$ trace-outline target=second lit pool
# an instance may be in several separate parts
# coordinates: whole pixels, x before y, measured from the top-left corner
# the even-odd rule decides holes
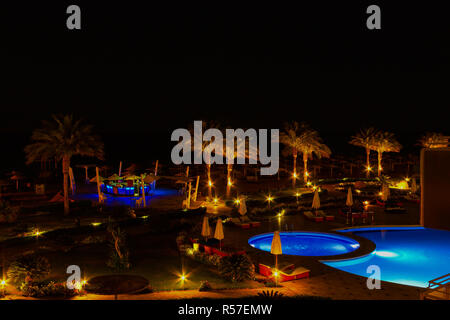
[[[341,236],[336,234],[317,232],[281,232],[280,236],[283,254],[305,256],[328,256],[345,254],[357,249],[360,245],[357,241],[345,236]],[[255,236],[249,239],[248,242],[253,247],[261,250],[270,252],[273,237],[273,233],[268,233]]]

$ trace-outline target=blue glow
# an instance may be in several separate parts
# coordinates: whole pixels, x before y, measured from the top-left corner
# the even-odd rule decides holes
[[[135,195],[121,197],[106,194],[107,198],[105,201],[105,205],[109,206],[124,205],[135,207],[135,202],[138,197],[133,196]],[[160,199],[171,196],[174,196],[178,194],[178,190],[168,189],[156,189],[151,192],[151,194],[146,196],[146,200],[147,204],[149,204],[159,200]],[[71,199],[78,200],[90,200],[96,202],[98,201],[98,193],[93,193],[85,194],[81,193],[70,197]]]
[[[327,256],[344,254],[353,251],[359,247],[359,244],[356,240],[343,236],[326,233],[314,232],[281,232],[280,236],[283,254],[297,255],[302,256]],[[247,242],[253,247],[261,250],[270,252],[273,236],[273,232],[252,237]]]
[[[450,257],[450,232],[448,231],[424,228],[395,227],[396,228],[372,228],[352,230],[347,230],[343,232],[353,231],[354,234],[368,239],[372,241],[376,244],[376,250],[369,255],[357,258],[337,261],[320,261],[329,266],[354,274],[366,277],[370,275],[366,273],[368,265],[378,265],[381,270],[381,280],[390,282],[419,287],[428,287],[428,281],[449,273]]]

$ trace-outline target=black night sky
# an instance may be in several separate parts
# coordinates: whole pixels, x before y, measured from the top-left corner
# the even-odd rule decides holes
[[[397,0],[396,5],[379,2],[382,12],[382,30],[368,31],[365,26],[367,3],[352,4],[342,1],[295,5],[284,3],[246,2],[245,8],[242,3],[176,2],[144,5],[137,1],[128,1],[120,4],[98,1],[55,2],[11,5],[2,10],[2,79],[0,100],[2,163],[11,169],[23,165],[23,147],[27,142],[31,131],[52,113],[73,113],[92,122],[105,141],[107,158],[111,160],[168,157],[171,143],[170,134],[176,127],[186,127],[195,119],[214,119],[232,127],[280,128],[283,122],[291,120],[305,121],[320,131],[326,143],[338,154],[356,150],[347,144],[350,135],[362,127],[373,126],[394,132],[406,148],[412,148],[421,134],[427,131],[448,133],[448,77],[450,54],[448,40],[449,22],[439,4],[422,6]],[[65,26],[65,7],[77,3],[82,9],[82,31],[68,31]]]

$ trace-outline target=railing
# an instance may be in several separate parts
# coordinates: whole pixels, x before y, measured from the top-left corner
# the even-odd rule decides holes
[[[436,300],[450,300],[450,273],[435,279],[431,280],[430,279],[427,289],[421,293],[421,300],[427,299]]]

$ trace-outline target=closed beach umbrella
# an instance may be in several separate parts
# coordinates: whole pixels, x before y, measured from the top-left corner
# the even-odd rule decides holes
[[[347,198],[346,200],[346,204],[348,207],[352,207],[353,205],[353,200],[351,187],[349,187],[348,190]]]
[[[383,201],[387,201],[389,197],[390,193],[389,186],[387,184],[383,184],[382,193],[382,199]]]
[[[271,245],[271,254],[275,255],[275,269],[278,270],[278,266],[277,259],[278,255],[282,254],[282,246],[279,231],[275,231],[273,237]],[[276,275],[276,284],[277,282],[278,277]]]
[[[202,230],[201,235],[206,238],[206,241],[209,239],[207,238],[211,236],[211,232],[207,216],[206,215],[203,219]]]
[[[244,216],[247,212],[245,197],[240,197],[239,208],[239,210],[238,210],[241,215]]]
[[[216,226],[214,236],[215,239],[219,240],[219,245],[221,250],[221,240],[225,239],[224,238],[223,227],[222,223],[222,219],[220,218],[218,218]]]
[[[417,186],[415,178],[413,178],[411,184],[411,191],[412,193],[416,193],[417,191]]]
[[[346,206],[348,206],[351,214],[351,209],[353,205],[353,199],[351,187],[349,187],[346,201]],[[347,211],[346,218],[346,222],[348,225],[349,221],[349,214]],[[353,217],[352,219],[352,224],[353,222]]]
[[[316,189],[314,195],[313,201],[312,204],[312,208],[316,210],[320,208],[320,199],[318,191],[318,189]]]

